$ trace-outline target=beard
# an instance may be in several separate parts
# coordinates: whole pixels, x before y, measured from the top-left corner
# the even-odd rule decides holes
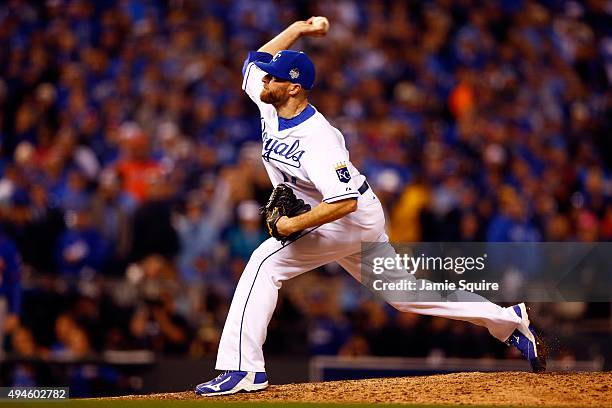
[[[272,90],[263,88],[260,97],[261,101],[268,104],[276,105],[281,104],[286,100],[286,96],[284,95],[284,91],[281,89]]]

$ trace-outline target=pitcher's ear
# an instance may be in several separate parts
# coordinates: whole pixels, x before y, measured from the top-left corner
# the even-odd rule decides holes
[[[299,94],[303,88],[302,87],[300,84],[291,84],[289,91],[289,93],[291,96],[295,96]]]

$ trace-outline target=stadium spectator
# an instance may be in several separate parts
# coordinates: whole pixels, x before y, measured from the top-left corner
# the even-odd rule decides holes
[[[104,238],[93,226],[89,208],[86,207],[66,212],[66,218],[67,230],[59,237],[55,254],[57,268],[60,274],[69,277],[91,276],[97,273],[101,272],[110,255],[109,243]]]
[[[180,240],[181,248],[178,259],[178,266],[181,279],[185,282],[193,283],[201,281],[206,278],[205,273],[208,268],[213,256],[214,244],[219,238],[220,233],[217,224],[209,214],[205,213],[206,204],[200,192],[196,190],[191,192],[188,196],[186,202],[185,214],[178,215],[175,224]]]
[[[0,229],[0,355],[3,355],[3,343],[5,335],[12,332],[18,328],[20,319],[22,298],[21,275],[21,268],[19,254],[15,245]]]
[[[111,247],[111,253],[107,270],[117,273],[125,269],[125,265],[132,245],[132,223],[133,215],[137,205],[135,200],[125,191],[121,187],[121,181],[118,175],[111,167],[103,170],[100,175],[98,188],[92,200],[91,207],[92,218],[96,228]]]
[[[238,203],[237,211],[238,225],[231,227],[227,234],[226,238],[229,248],[229,256],[233,258],[238,258],[243,260],[245,265],[252,253],[268,236],[261,225],[261,220],[259,212],[259,205],[254,200],[249,200]]]

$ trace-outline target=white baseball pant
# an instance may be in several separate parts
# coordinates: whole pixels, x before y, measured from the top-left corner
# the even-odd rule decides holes
[[[384,230],[384,213],[381,205],[375,195],[369,191],[359,198],[358,210],[349,216],[306,232],[296,241],[283,245],[274,238],[267,239],[253,253],[237,285],[221,338],[217,356],[216,370],[266,371],[262,347],[266,339],[267,327],[273,314],[282,282],[331,262],[337,262],[360,282],[361,272],[362,242],[389,242]],[[504,342],[518,326],[521,320],[511,311],[474,294],[464,293],[472,301],[460,302],[390,302],[392,306],[401,311],[465,321],[486,327],[492,335]],[[389,254],[395,254],[393,248],[389,245]],[[407,278],[414,277],[408,274]]]

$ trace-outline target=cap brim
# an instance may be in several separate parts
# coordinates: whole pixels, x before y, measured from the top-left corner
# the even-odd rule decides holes
[[[292,81],[292,79],[288,77],[284,74],[276,69],[276,67],[271,63],[267,63],[259,61],[255,61],[254,64],[262,70],[267,73],[271,75],[285,80]]]

